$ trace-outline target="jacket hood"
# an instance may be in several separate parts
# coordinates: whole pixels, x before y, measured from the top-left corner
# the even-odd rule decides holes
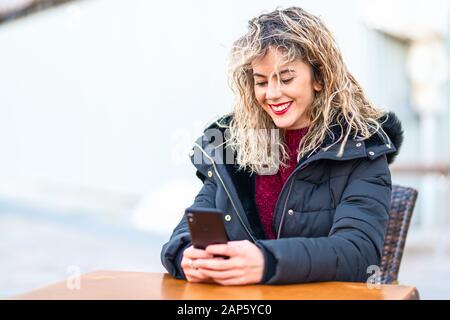
[[[394,112],[388,112],[378,120],[382,130],[380,130],[374,134],[369,138],[364,140],[364,146],[370,158],[374,158],[380,154],[385,152],[389,165],[393,162],[398,154],[403,141],[403,129],[400,121]],[[342,129],[335,120],[330,129],[333,134],[326,137],[321,147],[324,148],[334,143],[335,139],[341,136]],[[344,150],[344,156],[345,158],[345,152],[351,153],[355,150],[354,146],[358,144],[359,140],[349,137]],[[336,151],[340,148],[341,143],[337,143],[331,150]],[[352,143],[353,140],[356,143]],[[374,154],[370,157],[373,152]]]
[[[382,128],[384,132],[385,132],[396,149],[396,151],[387,155],[387,159],[389,164],[393,162],[398,154],[403,143],[404,138],[404,134],[403,130],[402,125],[398,117],[392,112],[388,112],[385,116],[381,118]]]

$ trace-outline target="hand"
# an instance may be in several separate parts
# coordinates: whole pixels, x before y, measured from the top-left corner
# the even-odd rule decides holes
[[[231,241],[226,244],[209,245],[206,249],[206,253],[210,255],[222,255],[229,256],[229,259],[217,258],[199,258],[193,261],[193,265],[198,273],[203,277],[212,279],[216,282],[223,285],[240,285],[258,283],[262,280],[264,268],[264,259],[263,254],[259,248],[248,240],[242,241]]]
[[[206,259],[212,259],[213,255],[208,253],[204,250],[194,248],[192,245],[183,251],[183,257],[181,262],[181,266],[188,282],[211,282],[212,280],[208,277],[201,273],[193,266],[193,262],[197,259],[201,258]]]

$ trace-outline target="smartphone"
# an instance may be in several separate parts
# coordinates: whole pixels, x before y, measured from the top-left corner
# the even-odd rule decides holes
[[[221,210],[214,208],[191,208],[186,208],[185,212],[191,236],[192,243],[195,248],[202,249],[204,250],[208,245],[215,244],[226,244],[228,240],[225,230],[224,221],[224,214]]]

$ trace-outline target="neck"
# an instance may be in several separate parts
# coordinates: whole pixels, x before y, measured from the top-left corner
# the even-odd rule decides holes
[[[307,122],[300,124],[294,127],[286,128],[281,129],[286,132],[287,131],[297,130],[302,129],[308,128],[310,124],[310,122]]]

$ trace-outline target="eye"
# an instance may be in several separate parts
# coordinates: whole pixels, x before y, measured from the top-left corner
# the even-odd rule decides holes
[[[287,84],[291,82],[294,78],[290,78],[288,79],[283,79],[280,81],[284,84]],[[255,83],[255,86],[263,87],[264,86],[268,83],[266,82],[257,82],[259,83]]]
[[[255,83],[256,86],[260,86],[261,87],[267,84],[267,82],[258,82],[260,83]]]
[[[287,84],[291,82],[294,78],[289,78],[291,79],[287,79],[283,80],[284,79],[280,80],[285,84]]]

